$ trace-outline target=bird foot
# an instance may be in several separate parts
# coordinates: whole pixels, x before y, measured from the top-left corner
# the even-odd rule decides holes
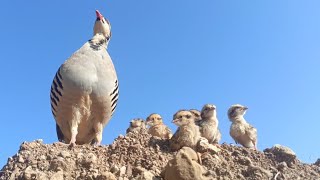
[[[76,146],[75,142],[70,142],[69,145],[70,146],[67,148],[72,149]]]

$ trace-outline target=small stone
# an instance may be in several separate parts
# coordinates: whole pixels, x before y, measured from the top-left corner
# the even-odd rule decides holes
[[[29,166],[24,170],[23,176],[25,180],[29,180],[36,179],[36,172],[32,170],[32,168],[33,167]]]
[[[61,151],[59,155],[60,156],[64,158],[70,157],[70,153],[66,151]]]
[[[41,143],[43,143],[43,139],[38,139],[34,141],[37,143],[43,144]]]
[[[124,137],[121,133],[118,137],[118,138],[123,139]]]
[[[140,176],[140,177],[136,179],[140,180],[153,180],[154,178],[154,174],[148,171],[144,171]]]
[[[41,155],[40,158],[40,160],[46,160],[47,159],[45,155]]]
[[[83,162],[83,164],[87,166],[88,167],[92,168],[94,165],[95,163],[96,165],[97,159],[97,158],[95,154],[93,153],[88,153]]]
[[[132,175],[132,167],[129,163],[126,168],[126,173],[127,177],[131,177]]]
[[[117,165],[113,165],[110,170],[111,170],[112,173],[117,174],[119,171],[120,170],[118,166]]]
[[[116,180],[116,179],[115,175],[110,172],[104,172],[102,173],[100,174],[102,175],[97,176],[97,180]]]
[[[286,162],[282,162],[277,165],[277,169],[280,171],[284,171],[288,166]]]
[[[63,171],[61,171],[63,170],[59,171],[53,174],[50,178],[50,180],[60,180],[64,179],[63,176]]]
[[[200,138],[198,145],[198,148],[199,152],[206,152],[208,151],[214,154],[219,153],[217,152],[222,151],[214,145],[210,144],[206,138]]]
[[[82,159],[84,155],[83,153],[78,153],[77,155],[77,159]]]
[[[50,166],[50,170],[59,171],[65,169],[67,169],[67,165],[68,166],[65,161],[62,157],[59,157],[51,161]]]
[[[120,177],[123,177],[125,175],[126,171],[126,167],[124,166],[123,165],[120,169]]]
[[[18,161],[20,163],[24,163],[24,160],[22,156],[19,156]]]

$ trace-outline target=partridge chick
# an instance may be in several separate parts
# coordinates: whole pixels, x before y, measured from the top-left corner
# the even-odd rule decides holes
[[[240,143],[244,147],[257,149],[257,129],[247,123],[243,116],[248,108],[239,104],[237,104],[231,106],[228,111],[228,116],[230,120],[232,123],[230,129],[230,133],[231,137],[235,140],[236,143]]]

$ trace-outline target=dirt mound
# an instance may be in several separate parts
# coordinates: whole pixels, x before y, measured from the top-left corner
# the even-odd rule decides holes
[[[64,179],[130,179],[151,180],[162,179],[163,171],[169,161],[175,157],[178,152],[171,152],[169,148],[169,141],[160,139],[153,137],[143,130],[139,133],[130,133],[125,136],[119,136],[111,145],[94,147],[89,145],[76,146],[71,149],[66,145],[61,143],[47,144],[43,144],[41,140],[22,144],[18,153],[9,159],[7,163],[2,169],[0,173],[0,179],[49,179],[53,180]],[[210,179],[320,179],[320,171],[319,162],[312,165],[307,164],[303,164],[297,160],[295,154],[288,148],[278,145],[266,150],[263,152],[252,150],[241,147],[224,144],[220,146],[220,151],[216,153],[211,152],[201,153],[201,159],[203,168],[207,171],[206,177]]]

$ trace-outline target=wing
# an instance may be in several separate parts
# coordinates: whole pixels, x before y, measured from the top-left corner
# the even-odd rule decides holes
[[[171,131],[169,127],[165,126],[165,130],[166,132],[171,134]]]
[[[246,129],[246,133],[250,139],[254,142],[255,145],[257,141],[257,129],[250,125],[248,125],[248,127]]]
[[[221,139],[221,133],[219,129],[217,129],[217,133],[216,131],[215,136],[213,142],[214,143],[218,144]],[[237,143],[237,142],[236,141],[236,143]]]
[[[245,130],[245,127],[241,126],[243,125],[237,124],[232,124],[230,128],[230,136],[234,139],[237,144],[239,143],[239,140],[243,134],[244,136],[246,132]]]

